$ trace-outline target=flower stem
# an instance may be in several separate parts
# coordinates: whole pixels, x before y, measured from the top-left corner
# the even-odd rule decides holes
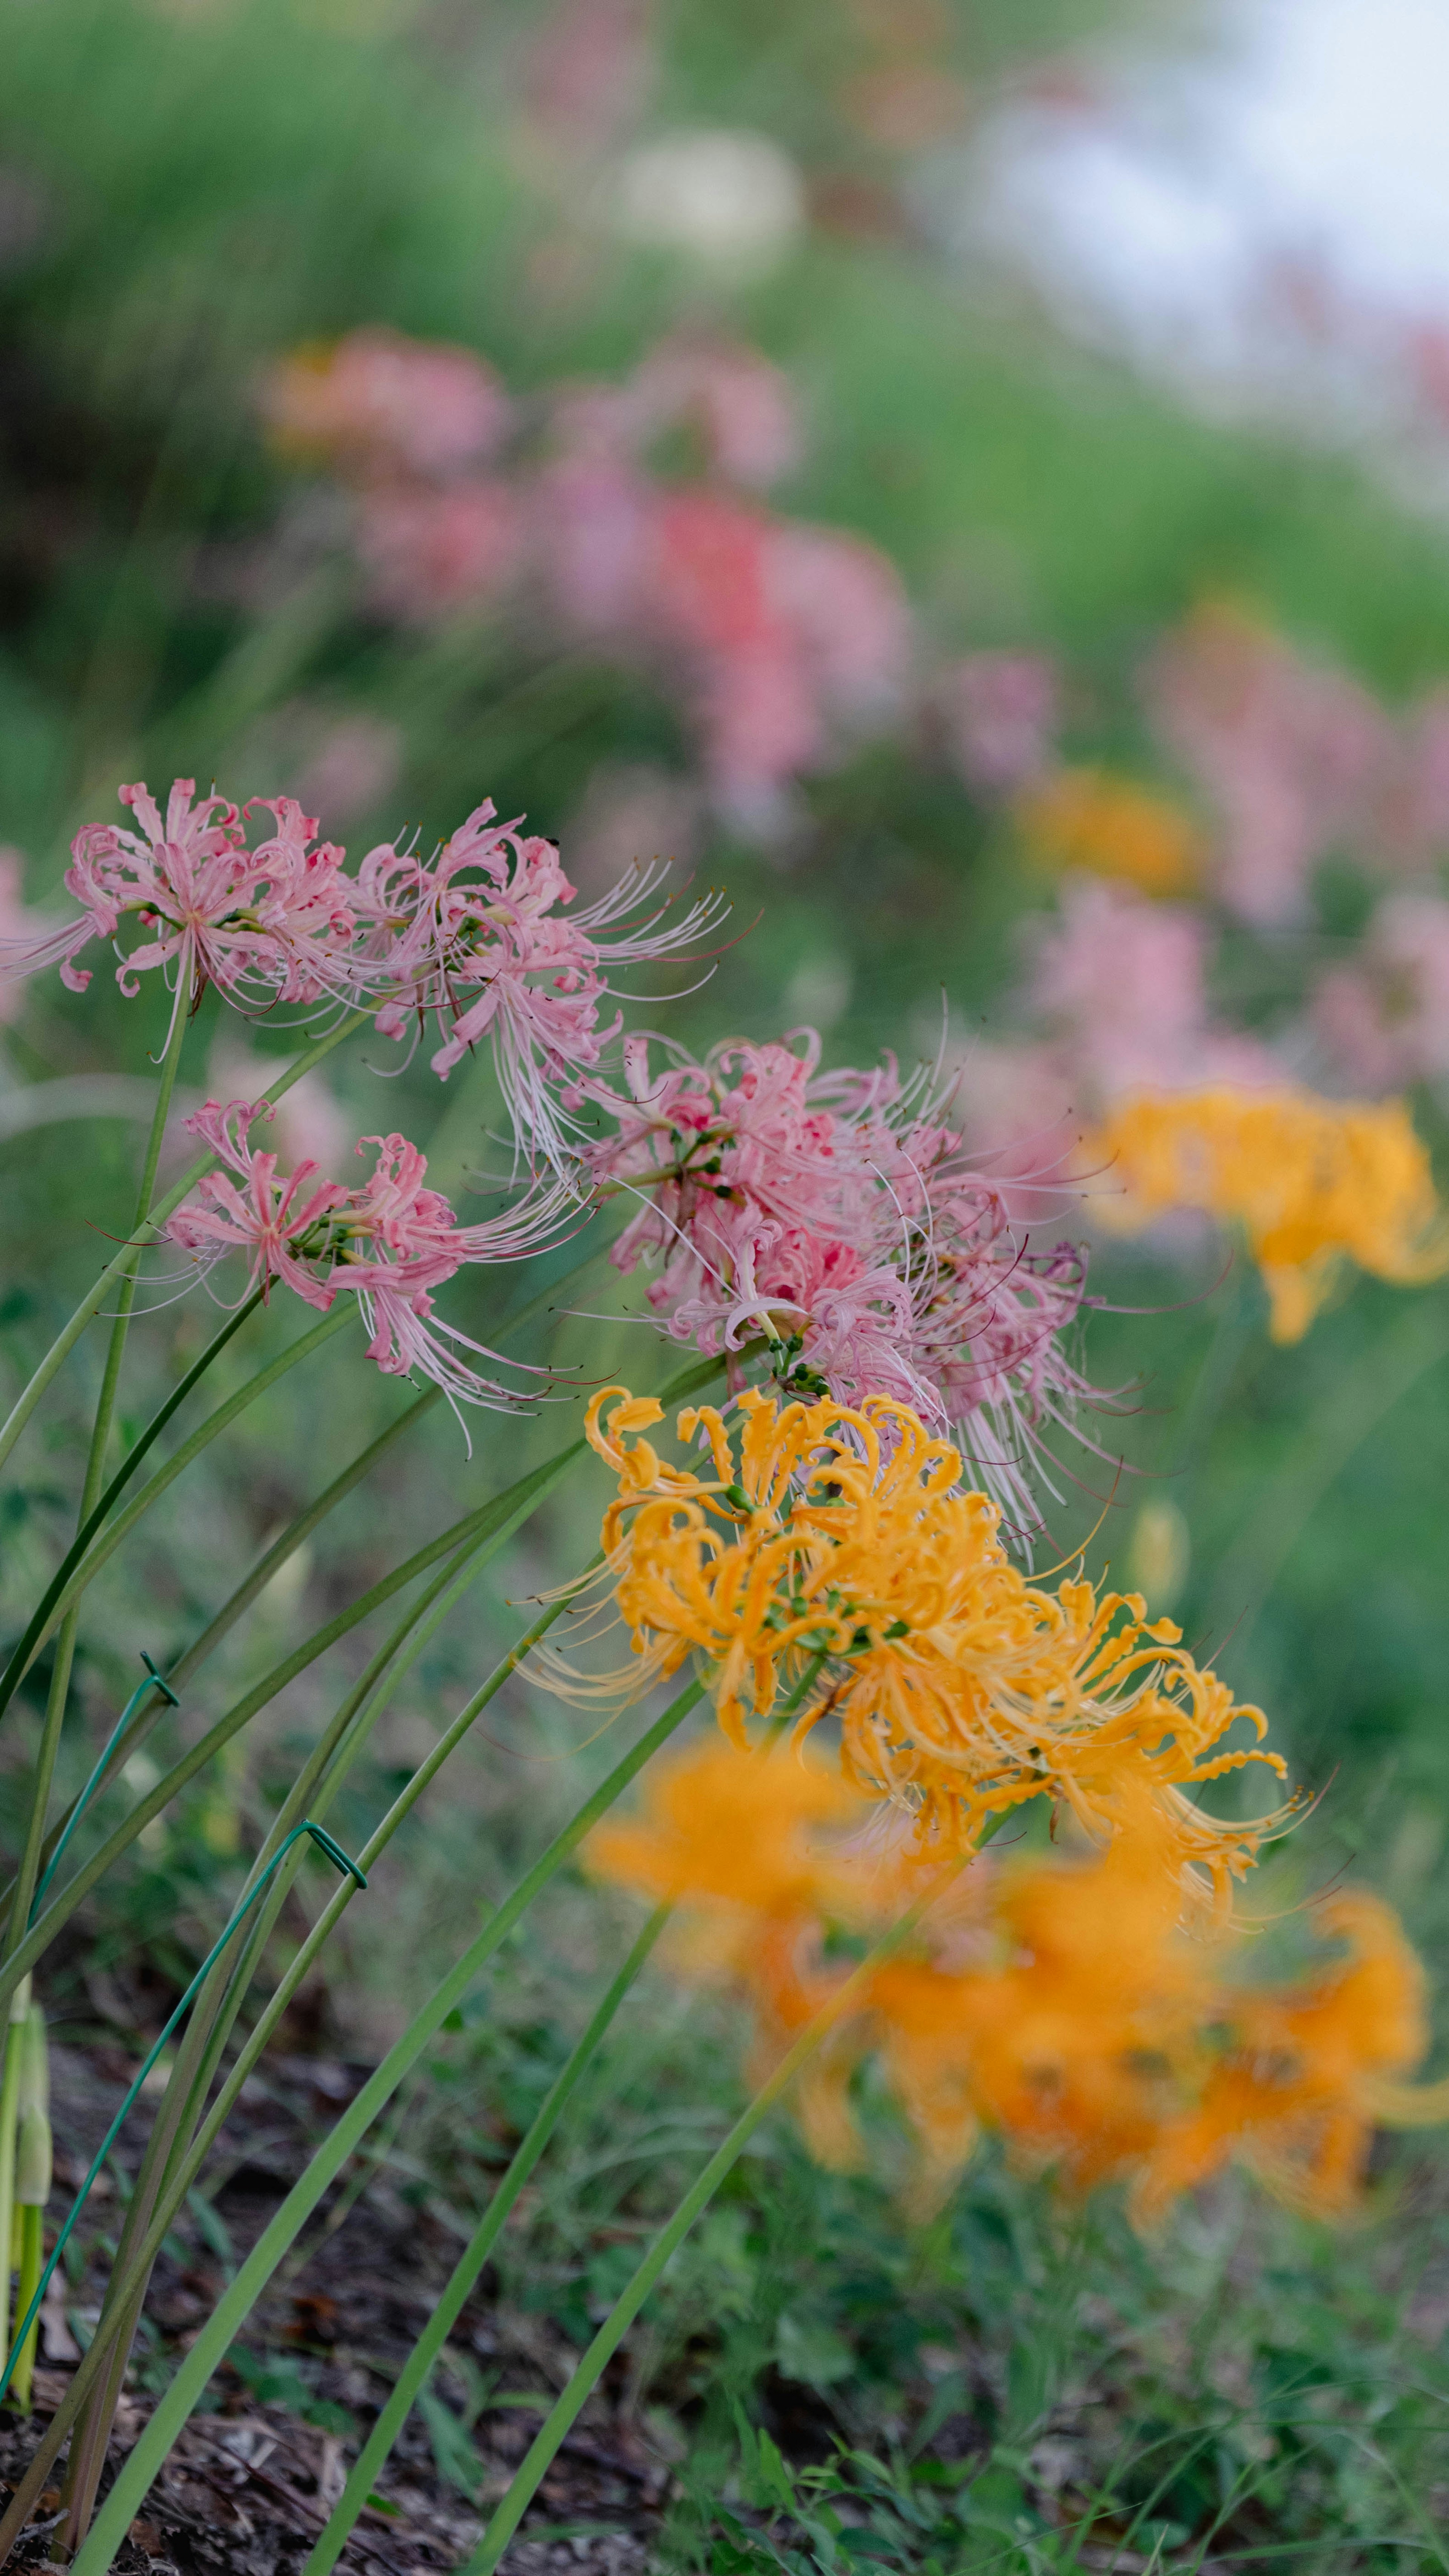
[[[47,1596],[50,1606],[31,1623],[36,1632],[17,1680],[35,1659],[49,1634],[60,1621],[72,1621],[78,1614],[79,1601],[96,1576],[159,1499],[216,1437],[298,1363],[309,1357],[353,1319],[345,1308],[339,1307],[291,1343],[215,1409],[147,1481],[123,1511],[98,1535],[88,1555]]]
[[[165,1196],[151,1206],[147,1217],[101,1272],[29,1379],[0,1430],[0,1467],[5,1463],[40,1400],[111,1291],[131,1279],[140,1256],[155,1241],[159,1227],[217,1162],[209,1153],[199,1158]],[[329,1035],[314,1044],[261,1095],[270,1103],[278,1102],[301,1077],[372,1016],[368,1011],[348,1014]],[[178,1031],[184,1031],[184,1014],[178,1017]],[[161,1138],[153,1126],[157,1152]]]
[[[877,1967],[911,1935],[939,1888],[918,1903],[885,1935],[803,2030],[686,2193],[606,2319],[546,2419],[497,2508],[474,2555],[463,2566],[458,2576],[490,2576],[580,2411],[671,2258],[737,2162],[753,2135],[839,2020],[861,1999]]]
[[[622,2001],[645,1964],[673,1908],[664,1903],[650,1917],[546,2097],[496,2189],[487,2210],[442,2293],[428,2323],[398,2377],[325,2528],[305,2564],[302,2576],[328,2576],[348,2539],[414,2403],[528,2179],[550,2139],[565,2106],[605,2036]]]
[[[61,1622],[32,1784],[30,1809],[16,1879],[16,1891],[5,1935],[6,1950],[12,1953],[26,1931],[41,1862],[50,1792],[64,1720],[77,1633],[77,1614],[71,1611]],[[78,1517],[79,1528],[85,1528],[100,1498],[135,1287],[133,1271],[120,1276],[116,1311],[91,1434]],[[150,1210],[163,1138],[185,1035],[185,1013],[179,1010],[174,1015],[161,1070],[157,1099],[143,1163],[133,1235],[143,1232]],[[2,2251],[8,2265],[8,2234]]]
[[[30,1984],[27,1977],[15,1990],[5,2028],[3,2060],[0,2064],[0,2358],[9,2350],[11,2247],[14,2205],[17,2122],[24,2039],[30,2004]]]
[[[313,2209],[484,1965],[592,1827],[699,1700],[700,1684],[691,1682],[575,1814],[449,1972],[315,2154],[197,2336],[112,2487],[75,2562],[76,2576],[103,2576],[184,2423],[266,2285]],[[21,2499],[18,2494],[0,2529],[0,2548],[12,2538],[11,2520]]]
[[[261,1300],[263,1292],[259,1289],[236,1310],[160,1407],[127,1452],[118,1469],[79,1528],[0,1677],[0,1714],[4,1711],[35,1654],[49,1632],[46,1622],[66,1592],[68,1581],[84,1557],[86,1548],[161,1431]]]

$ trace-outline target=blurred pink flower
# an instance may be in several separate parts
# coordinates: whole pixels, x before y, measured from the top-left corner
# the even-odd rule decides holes
[[[0,1026],[16,1018],[23,1007],[22,979],[4,971],[6,954],[13,948],[27,950],[48,941],[57,929],[52,916],[28,910],[23,899],[25,864],[24,854],[12,845],[0,845]],[[63,945],[62,956],[71,953]]]
[[[1082,1385],[1061,1344],[1083,1301],[1082,1260],[1065,1244],[1038,1256],[1012,1232],[1000,1191],[964,1161],[958,1129],[944,1124],[922,1081],[903,1088],[891,1060],[870,1072],[818,1073],[819,1038],[803,1029],[792,1044],[727,1043],[699,1064],[681,1058],[652,1073],[644,1040],[625,1042],[631,1101],[616,1108],[618,1133],[586,1156],[594,1184],[640,1202],[611,1256],[619,1269],[653,1268],[647,1300],[672,1337],[731,1352],[762,1332],[777,1344],[776,1370],[787,1390],[854,1400],[867,1389],[893,1393],[966,1442],[975,1467],[1017,1517],[1031,1519],[1026,1456],[1069,1417]]]
[[[948,666],[940,677],[935,694],[945,722],[949,754],[965,784],[990,796],[1012,794],[1042,782],[1054,765],[1060,689],[1055,667],[1046,655],[1022,651],[978,651]]]
[[[598,154],[638,116],[646,100],[653,70],[649,0],[563,0],[548,15],[531,46],[524,89],[531,119],[546,141],[573,157]]]
[[[797,645],[830,717],[851,728],[876,722],[899,711],[910,672],[913,638],[909,609],[898,573],[878,548],[846,532],[779,519],[773,525],[767,556],[767,584],[772,610]]]
[[[801,461],[802,439],[795,394],[785,374],[748,345],[682,334],[657,344],[621,391],[621,413],[637,442],[646,442],[668,428],[687,425],[697,430],[709,468],[725,481],[756,488],[766,487]]]
[[[456,1407],[458,1401],[498,1408],[518,1401],[516,1392],[475,1372],[459,1354],[463,1349],[492,1360],[498,1356],[435,1317],[431,1294],[466,1264],[513,1261],[536,1253],[578,1223],[578,1202],[561,1184],[535,1191],[495,1220],[460,1228],[447,1198],[425,1186],[426,1158],[400,1134],[363,1139],[378,1150],[374,1171],[363,1185],[351,1188],[320,1177],[316,1163],[304,1160],[286,1179],[279,1178],[277,1153],[255,1151],[249,1133],[257,1118],[272,1115],[262,1103],[210,1101],[185,1123],[229,1168],[206,1177],[166,1224],[166,1235],[204,1274],[235,1251],[246,1258],[249,1287],[265,1291],[277,1280],[325,1314],[341,1290],[354,1294],[370,1337],[368,1354],[386,1374],[418,1374],[436,1383]]]
[[[326,461],[338,471],[385,476],[399,471],[426,476],[447,475],[494,455],[510,429],[514,409],[495,371],[470,349],[418,341],[381,327],[361,328],[334,342],[304,344],[273,365],[261,389],[261,409],[279,447],[299,457]]]
[[[1320,980],[1311,1003],[1312,1027],[1340,1072],[1356,1091],[1395,1092],[1408,1083],[1437,1080],[1449,1072],[1449,902],[1439,895],[1402,893],[1390,896],[1377,907],[1356,963],[1330,971]]]
[[[391,721],[361,713],[333,722],[315,743],[293,785],[301,806],[343,824],[378,804],[395,787],[403,764],[404,738],[401,729]]]
[[[699,791],[688,778],[645,762],[602,762],[591,773],[583,799],[565,833],[572,876],[586,895],[612,885],[626,869],[662,860],[688,866],[698,846],[701,817]]]
[[[1402,718],[1396,748],[1387,764],[1373,813],[1374,853],[1403,872],[1426,869],[1449,847],[1449,686],[1429,690]]]
[[[1217,882],[1222,901],[1245,921],[1265,926],[1295,921],[1306,911],[1308,871],[1331,847],[1361,830],[1373,786],[1390,752],[1389,722],[1366,692],[1343,672],[1305,662],[1270,631],[1230,608],[1202,609],[1157,647],[1144,672],[1145,699],[1163,739],[1181,761],[1218,817]]]
[[[355,1142],[357,1131],[318,1070],[296,1080],[271,1113],[271,1131],[281,1162],[289,1168],[308,1161],[322,1168],[336,1167]],[[208,1081],[221,1099],[257,1101],[273,1079],[284,1069],[282,1061],[261,1056],[236,1042],[233,1023],[223,1023],[208,1059]]]
[[[499,476],[462,479],[436,487],[395,483],[370,487],[361,498],[357,547],[375,607],[406,623],[429,624],[495,599],[511,584],[521,565],[526,535],[523,508],[515,486]]]
[[[718,799],[738,820],[767,815],[788,782],[830,756],[832,726],[849,730],[882,716],[900,700],[909,654],[909,623],[898,578],[875,549],[838,532],[796,525],[704,486],[667,492],[658,503],[641,591],[641,623],[661,646],[692,657],[685,684],[699,726],[706,774]]]
[[[1225,1082],[1252,1085],[1282,1080],[1282,1068],[1260,1042],[1210,1020],[1205,984],[1207,930],[1200,917],[1182,907],[1149,900],[1109,883],[1080,879],[1065,882],[1056,919],[1037,926],[1027,999],[1055,1042],[1058,1060],[1082,1110],[1096,1113],[1121,1094],[1137,1089],[1180,1089]]]
[[[642,581],[651,538],[655,488],[604,447],[563,455],[544,468],[529,498],[531,534],[546,592],[567,624],[594,638],[636,635],[642,623]]]

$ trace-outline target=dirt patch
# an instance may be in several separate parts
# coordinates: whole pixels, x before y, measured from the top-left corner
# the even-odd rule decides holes
[[[117,2565],[129,2576],[297,2576],[457,2256],[459,2233],[425,2200],[412,2207],[393,2181],[365,2162],[343,2175],[249,2321],[245,2340],[218,2374],[151,2491]],[[341,2563],[387,2576],[464,2561],[578,2353],[548,2320],[501,2307],[485,2272],[433,2376],[428,2422],[414,2409]],[[178,2226],[152,2277],[144,2350],[138,2343],[114,2435],[106,2479],[140,2434],[156,2395],[327,2128],[370,2071],[328,2060],[280,2059],[250,2083],[212,2153],[204,2204]],[[643,2568],[670,2489],[671,2467],[647,2432],[620,2414],[608,2389],[599,2390],[565,2444],[505,2562],[512,2576],[582,2568],[622,2576]],[[12,2494],[43,2428],[63,2398],[100,2304],[122,2196],[138,2163],[147,2123],[139,2117],[79,2228],[79,2261],[45,2311],[33,2417],[0,2416],[0,2484]],[[54,2049],[52,2107],[60,2190],[77,2188],[135,2065],[118,2047]],[[33,2570],[48,2565],[60,2518],[59,2468],[13,2563]]]

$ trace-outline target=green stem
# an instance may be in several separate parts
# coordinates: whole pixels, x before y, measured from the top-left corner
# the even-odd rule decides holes
[[[619,2007],[648,1958],[673,1908],[665,1903],[650,1917],[545,2099],[497,2187],[488,2208],[441,2295],[429,2321],[397,2379],[324,2530],[305,2565],[302,2576],[327,2576],[341,2553],[408,2416],[565,2107],[606,2034]]]
[[[430,1387],[345,1468],[319,1496],[289,1523],[173,1666],[168,1680],[158,1680],[152,1690],[134,1694],[87,1786],[92,1799],[102,1794],[115,1774],[146,1739],[168,1700],[177,1697],[272,1578],[328,1515],[367,1474],[404,1430],[442,1397],[439,1389]],[[58,1856],[62,1838],[67,1838],[79,1820],[74,1803],[49,1837],[45,1853],[47,1879]],[[13,1900],[13,1884],[0,1893],[0,1907],[7,1909]]]
[[[490,2576],[580,2411],[671,2258],[737,2162],[752,2137],[811,2056],[864,1993],[877,1968],[913,1931],[937,1892],[933,1891],[885,1935],[804,2029],[696,2179],[642,2261],[548,2415],[493,2516],[474,2555],[465,2564],[459,2576]]]
[[[67,1584],[84,1557],[88,1545],[164,1427],[263,1298],[259,1289],[232,1315],[147,1424],[88,1515],[84,1519],[0,1677],[0,1715],[8,1705],[20,1681],[49,1632],[50,1615],[67,1595]]]
[[[558,1481],[582,1444],[577,1444],[427,1544],[284,1658],[207,1731],[135,1805],[107,1841],[76,1874],[16,1947],[0,1973],[0,2006],[8,1983],[34,1965],[79,1903],[143,1829],[216,1754],[296,1676],[369,1615],[442,1558],[454,1559],[461,1548],[510,1518],[522,1501],[539,1500]]]
[[[437,1988],[316,2153],[199,2333],[117,2478],[76,2561],[76,2576],[103,2576],[184,2423],[272,2275],[320,2199],[484,1965],[585,1836],[700,1699],[702,1685],[692,1682],[624,1757],[550,1845]],[[12,2536],[0,2525],[0,2545]]]
[[[11,2250],[16,2160],[17,2119],[24,2039],[30,2001],[30,1986],[27,1978],[15,1992],[5,2030],[3,2064],[0,2068],[0,2356],[9,2351]]]
[[[43,2256],[43,2208],[39,2205],[25,2204],[20,2211],[21,2238],[17,2296],[17,2314],[27,2313],[41,2276]],[[37,2299],[35,2321],[20,2341],[20,2350],[15,2363],[12,2390],[13,2402],[23,2414],[30,2413],[32,2381],[39,2332]]]
[[[226,1428],[295,1366],[311,1355],[355,1318],[346,1305],[339,1305],[263,1367],[221,1404],[149,1479],[127,1507],[101,1531],[83,1562],[73,1570],[56,1597],[27,1656],[27,1665],[34,1661],[52,1630],[63,1620],[73,1623],[81,1598],[94,1579],[164,1493]]]
[[[111,1291],[130,1279],[143,1252],[152,1245],[165,1221],[216,1164],[217,1156],[208,1154],[199,1158],[169,1192],[150,1209],[148,1221],[136,1229],[135,1238],[123,1245],[101,1272],[30,1378],[0,1430],[0,1467],[5,1463],[40,1400]],[[273,1104],[344,1039],[372,1017],[369,1011],[348,1014],[328,1036],[318,1041],[266,1090],[262,1097]]]
[[[45,1837],[45,1822],[64,1720],[77,1635],[77,1621],[74,1615],[62,1618],[32,1784],[31,1802],[16,1881],[17,1897],[6,1931],[7,1946],[12,1949],[27,1925]],[[127,1272],[118,1282],[118,1300],[91,1434],[78,1517],[83,1528],[94,1510],[101,1490],[135,1288],[134,1272]],[[185,1014],[178,999],[166,1047],[137,1200],[133,1237],[143,1232],[151,1207],[160,1153],[185,1034]]]
[[[20,1943],[0,1971],[0,2010],[11,1984],[41,1956],[76,1906],[150,1821],[284,1686],[393,1595],[445,1556],[452,1557],[486,1526],[506,1517],[527,1493],[540,1502],[587,1445],[580,1438],[475,1513],[469,1514],[420,1550],[287,1656],[210,1729],[133,1808],[102,1849],[91,1858]],[[662,1391],[661,1400],[668,1407],[702,1391],[719,1372],[720,1361],[711,1357],[693,1364]],[[171,1678],[179,1683],[183,1667],[177,1666]]]

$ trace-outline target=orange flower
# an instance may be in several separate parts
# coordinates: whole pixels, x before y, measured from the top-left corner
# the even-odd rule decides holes
[[[1270,1296],[1272,1338],[1285,1344],[1302,1338],[1347,1260],[1398,1285],[1421,1284],[1449,1270],[1449,1225],[1435,1191],[1428,1158],[1403,1101],[1371,1105],[1333,1102],[1305,1092],[1258,1094],[1223,1087],[1184,1095],[1139,1094],[1122,1103],[1091,1140],[1091,1161],[1106,1177],[1096,1206],[1105,1224],[1132,1232],[1172,1209],[1197,1208],[1242,1226]]]
[[[643,1819],[599,1825],[585,1844],[585,1860],[597,1876],[689,1909],[674,1955],[686,1975],[731,1978],[749,1993],[757,2020],[751,2073],[761,2081],[798,2032],[849,1973],[849,1966],[826,1962],[822,1940],[831,1923],[864,1921],[872,1912],[875,1876],[844,1851],[842,1830],[861,1826],[862,1804],[839,1779],[779,1746],[743,1753],[715,1740],[653,1768],[645,1782]],[[836,2167],[860,2161],[845,2096],[855,2052],[837,2032],[806,2069],[795,2106],[808,2144],[819,2161]]]
[[[1150,895],[1174,896],[1193,889],[1201,876],[1202,846],[1198,829],[1179,806],[1130,779],[1097,767],[1062,768],[1045,786],[1023,799],[1017,809],[1017,820],[1032,853],[1055,868],[1079,870],[1132,883]]]
[[[1063,1580],[1054,1591],[1028,1583],[1001,1547],[997,1508],[982,1494],[961,1490],[961,1456],[894,1400],[776,1404],[752,1390],[739,1399],[738,1460],[725,1419],[710,1407],[679,1416],[681,1438],[704,1435],[716,1474],[711,1480],[666,1464],[640,1434],[662,1418],[660,1406],[610,1388],[591,1404],[587,1436],[620,1477],[602,1532],[607,1569],[644,1683],[675,1669],[693,1649],[713,1663],[719,1719],[733,1742],[745,1746],[751,1721],[769,1721],[782,1686],[801,1695],[799,1728],[838,1722],[844,1775],[858,1791],[911,1809],[925,1844],[959,1851],[977,1840],[988,1818],[1045,1793],[1060,1801],[1098,1838],[1110,1832],[1129,1801],[1148,1792],[1170,1824],[1181,1859],[1202,1866],[1220,1888],[1250,1864],[1265,1834],[1281,1829],[1285,1811],[1231,1826],[1205,1815],[1188,1793],[1252,1761],[1284,1768],[1261,1744],[1267,1721],[1187,1656],[1171,1622],[1150,1623],[1140,1595],[1098,1594],[1086,1579]],[[555,1657],[540,1663],[554,1687],[619,1689],[623,1675],[586,1685]],[[1221,1750],[1239,1719],[1253,1740]]]
[[[1445,2087],[1418,2093],[1393,2081],[1418,2065],[1428,2044],[1424,1973],[1391,1907],[1365,1891],[1342,1894],[1316,1909],[1323,1931],[1348,1943],[1348,1956],[1313,1981],[1287,1990],[1227,1988],[1218,1996],[1216,2016],[1229,2030],[1228,2044],[1193,2109],[1166,2127],[1145,2168],[1136,2197],[1140,2214],[1151,2219],[1176,2196],[1236,2157],[1285,2199],[1320,2216],[1341,2215],[1354,2204],[1375,2125],[1405,2125],[1449,2115]]]
[[[1140,1786],[1122,1801],[1115,1837],[1101,1855],[1017,1863],[943,1861],[905,1838],[859,1828],[868,1810],[843,1786],[778,1745],[746,1753],[716,1743],[696,1748],[650,1777],[642,1821],[599,1828],[585,1849],[598,1874],[681,1905],[686,1925],[675,1958],[685,1974],[728,1978],[749,1998],[755,2025],[750,2074],[758,2082],[851,1973],[851,1954],[934,1894],[904,1953],[882,1963],[805,2072],[795,2109],[812,2154],[836,2168],[864,2160],[850,2095],[855,2072],[873,2051],[921,2149],[912,2200],[919,2215],[938,2205],[984,2129],[1080,2190],[1122,2179],[1139,2224],[1156,2223],[1175,2198],[1236,2159],[1297,2206],[1331,2217],[1353,2206],[1373,2128],[1449,2120],[1449,2080],[1423,2088],[1402,2081],[1426,2049],[1423,1972],[1390,1907],[1365,1892],[1340,1895],[1317,1910],[1323,1932],[1348,1944],[1348,1956],[1297,1986],[1247,1986],[1224,1973],[1231,1928],[1184,1869],[1175,1820]]]
[[[925,1960],[887,1964],[871,1983],[884,2068],[925,2153],[928,2199],[966,2162],[981,2126],[997,2132],[1036,2162],[1055,2164],[1080,2188],[1133,2169],[1155,2144],[1165,2118],[1180,2109],[1201,2050],[1198,2030],[1211,2009],[1213,1948],[1182,1931],[1183,1889],[1173,1874],[1170,1836],[1149,1809],[1094,1863],[1053,1861],[1001,1873],[991,1911],[999,1956],[994,1963],[956,1973]]]

